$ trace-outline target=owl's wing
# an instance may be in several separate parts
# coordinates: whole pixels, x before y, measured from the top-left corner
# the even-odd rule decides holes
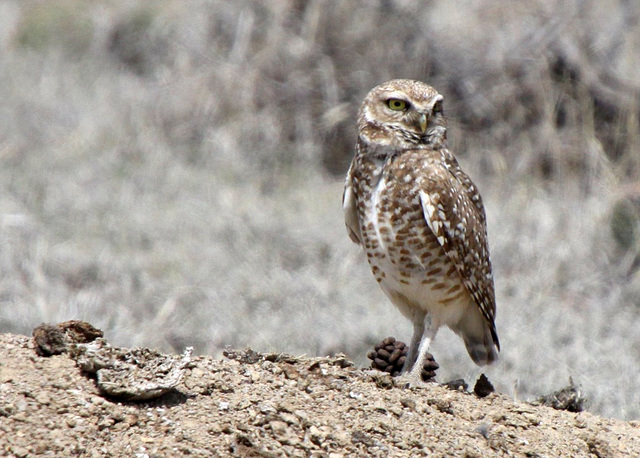
[[[484,317],[490,326],[493,339],[499,350],[499,343],[494,321],[495,315],[495,294],[489,254],[484,212],[480,213],[475,202],[471,199],[461,183],[447,170],[438,170],[424,182],[419,194],[425,220],[447,255],[453,262],[467,289],[480,309]]]
[[[460,183],[464,191],[471,200],[478,212],[478,214],[486,228],[486,215],[481,197],[475,185],[467,174],[460,167],[457,160],[446,147],[444,150],[444,163],[449,171]]]
[[[343,193],[342,204],[346,227],[351,240],[355,243],[362,245],[362,239],[360,231],[357,213],[355,194],[354,194],[353,189],[351,167],[350,167],[345,181],[345,185]]]

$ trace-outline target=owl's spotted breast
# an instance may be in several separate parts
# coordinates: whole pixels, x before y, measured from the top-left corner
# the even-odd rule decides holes
[[[357,207],[363,246],[373,273],[383,290],[390,296],[399,294],[425,311],[435,307],[443,307],[460,300],[468,300],[468,294],[454,264],[448,259],[441,244],[426,222],[420,197],[420,190],[429,179],[429,173],[423,173],[430,168],[437,168],[439,163],[432,152],[419,150],[406,152],[389,158],[384,162],[365,160],[354,175],[355,193],[359,197]],[[401,306],[402,314],[411,315],[411,310]]]

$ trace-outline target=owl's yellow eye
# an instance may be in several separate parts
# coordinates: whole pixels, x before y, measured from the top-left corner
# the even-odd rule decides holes
[[[434,105],[433,109],[432,110],[433,114],[443,114],[443,105],[442,100],[438,100]]]
[[[406,109],[408,104],[404,100],[396,99],[392,98],[392,99],[387,100],[387,104],[390,109],[396,111],[402,111]]]

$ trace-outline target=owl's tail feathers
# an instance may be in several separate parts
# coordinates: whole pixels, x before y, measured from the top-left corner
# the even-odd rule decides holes
[[[483,366],[494,363],[498,358],[496,347],[492,340],[486,341],[488,340],[480,341],[465,337],[464,341],[468,352],[473,361],[479,366]]]
[[[494,363],[498,359],[499,343],[494,326],[489,324],[479,311],[475,310],[476,313],[467,313],[460,321],[457,327],[454,331],[462,337],[469,355],[474,362],[479,366],[483,366]]]

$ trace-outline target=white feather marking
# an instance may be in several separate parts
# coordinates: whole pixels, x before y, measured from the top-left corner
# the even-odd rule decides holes
[[[419,195],[427,224],[436,237],[441,246],[445,246],[445,239],[442,230],[442,223],[440,219],[435,218],[436,212],[436,207],[433,203],[429,195],[425,191],[420,191]],[[438,214],[444,215],[443,207],[438,203]],[[444,216],[441,220],[445,220]]]
[[[355,197],[353,192],[352,183],[347,182],[344,192],[343,199],[343,212],[348,233],[352,241],[361,245],[362,243],[362,238],[357,217]]]
[[[380,231],[380,219],[378,216],[378,208],[380,201],[382,191],[385,186],[385,179],[383,175],[378,182],[375,188],[372,193],[371,201],[373,218],[372,219],[373,226],[376,234],[376,238],[379,242],[382,249],[386,251],[386,247]]]

